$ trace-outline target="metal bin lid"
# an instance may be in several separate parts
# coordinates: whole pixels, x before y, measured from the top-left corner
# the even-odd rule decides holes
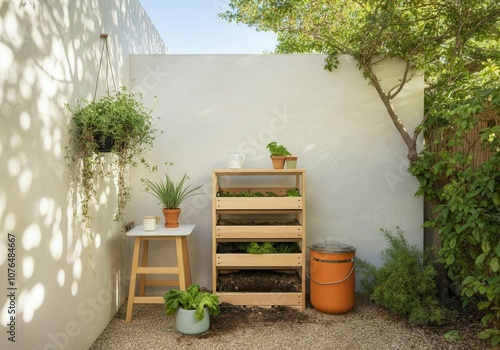
[[[354,247],[350,245],[338,242],[324,241],[326,242],[314,244],[309,246],[309,249],[320,252],[325,253],[344,253],[356,251]]]

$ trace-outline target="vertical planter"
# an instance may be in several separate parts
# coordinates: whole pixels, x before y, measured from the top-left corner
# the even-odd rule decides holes
[[[208,331],[210,324],[210,317],[209,310],[206,306],[204,309],[204,316],[202,320],[198,321],[195,316],[195,310],[186,310],[182,308],[178,308],[176,315],[176,328],[178,332],[189,335],[198,334]]]

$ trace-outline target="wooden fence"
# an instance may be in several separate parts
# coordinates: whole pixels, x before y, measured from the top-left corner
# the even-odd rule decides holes
[[[472,161],[471,165],[475,170],[479,167],[493,155],[487,144],[481,142],[481,132],[485,129],[500,125],[500,116],[499,111],[495,111],[487,107],[482,113],[476,115],[475,118],[477,122],[473,128],[466,132],[463,145],[455,146],[451,146],[447,145],[447,141],[453,138],[456,131],[452,128],[428,133],[427,140],[430,144],[430,151],[435,153],[437,158],[440,150],[447,149],[452,155],[462,151],[465,156],[472,156]]]

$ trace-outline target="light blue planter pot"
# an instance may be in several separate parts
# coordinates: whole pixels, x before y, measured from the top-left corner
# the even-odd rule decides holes
[[[199,334],[208,331],[210,324],[210,318],[209,309],[207,308],[204,309],[204,315],[203,320],[199,321],[194,317],[195,310],[187,310],[179,308],[176,314],[176,328],[178,332],[189,335],[195,334]]]

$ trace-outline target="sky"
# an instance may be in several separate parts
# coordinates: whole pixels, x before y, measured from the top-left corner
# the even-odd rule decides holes
[[[229,0],[140,0],[141,3],[162,37],[171,54],[260,54],[266,51],[273,52],[276,46],[276,35],[272,33],[259,32],[243,24],[230,23],[218,17],[218,13],[227,11]]]

